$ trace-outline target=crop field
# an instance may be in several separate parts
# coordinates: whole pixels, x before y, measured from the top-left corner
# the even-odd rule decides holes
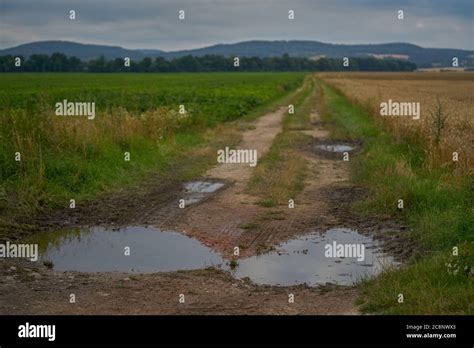
[[[27,214],[45,206],[55,206],[73,194],[78,197],[103,191],[112,183],[117,185],[133,176],[174,163],[180,147],[191,147],[206,141],[198,134],[203,130],[217,125],[222,122],[236,119],[281,97],[301,84],[304,75],[299,73],[283,73],[279,74],[259,73],[145,74],[71,74],[63,73],[41,74],[25,74],[5,74],[0,81],[0,207],[3,215]],[[55,116],[55,105],[64,101],[95,102],[95,113],[93,121],[86,117]],[[127,162],[123,160],[124,152],[129,152],[134,161]]]
[[[202,115],[206,122],[230,120],[241,116],[250,110],[294,88],[302,81],[302,73],[251,73],[235,74],[231,73],[167,74],[78,74],[58,73],[42,74],[27,73],[23,74],[11,74],[3,76],[0,85],[0,107],[2,111],[7,110],[42,111],[49,106],[53,107],[55,103],[64,99],[95,101],[97,110],[105,111],[120,107],[132,113],[138,113],[157,108],[159,106],[177,110],[179,105],[185,104],[187,111],[198,119]]]
[[[456,173],[463,175],[468,170],[473,171],[474,157],[472,150],[474,143],[474,118],[472,117],[474,101],[474,73],[464,73],[460,72],[450,73],[442,73],[425,73],[405,74],[375,73],[322,74],[322,78],[341,91],[353,102],[366,108],[373,115],[375,120],[386,124],[394,135],[405,141],[417,141],[423,143],[423,148],[429,156],[429,165],[435,168],[452,163],[452,152],[458,152],[460,164]],[[380,103],[389,100],[420,103],[420,119],[416,120],[405,117],[386,117],[381,122],[380,110]]]

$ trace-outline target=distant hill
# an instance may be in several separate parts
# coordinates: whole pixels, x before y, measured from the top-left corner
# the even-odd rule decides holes
[[[29,56],[33,54],[51,54],[55,52],[63,53],[69,56],[75,56],[85,61],[103,56],[108,59],[120,57],[129,57],[134,60],[149,57],[153,58],[157,57],[172,58],[181,57],[187,55],[202,56],[208,54],[212,54],[228,56],[253,56],[262,57],[280,56],[286,53],[290,55],[318,59],[318,57],[358,57],[371,56],[382,59],[393,58],[410,60],[420,67],[430,67],[451,66],[453,57],[458,57],[460,66],[474,66],[474,51],[444,48],[424,48],[416,45],[405,43],[396,43],[357,45],[332,44],[315,41],[304,41],[293,40],[289,41],[249,41],[230,44],[219,44],[197,49],[168,52],[154,49],[126,49],[122,47],[86,44],[63,41],[52,41],[34,42],[0,50],[0,55],[18,55]]]
[[[132,59],[141,59],[147,56],[158,56],[165,52],[157,50],[151,50],[153,53],[149,55],[144,49],[144,51],[127,49],[117,46],[110,46],[87,44],[65,41],[42,41],[25,44],[2,50],[0,50],[0,55],[21,55],[25,57],[28,57],[33,54],[46,54],[50,55],[56,52],[62,53],[68,56],[74,56],[82,60],[86,61],[103,56],[108,59],[112,59],[118,57],[128,57]]]

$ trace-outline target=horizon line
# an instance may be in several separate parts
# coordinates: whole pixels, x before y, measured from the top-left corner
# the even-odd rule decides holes
[[[394,42],[360,43],[333,43],[316,40],[300,39],[252,39],[233,42],[223,42],[192,48],[173,50],[165,50],[158,48],[128,48],[124,46],[110,44],[92,43],[88,43],[77,41],[57,39],[50,40],[46,40],[32,41],[18,44],[14,46],[0,48],[0,50],[6,50],[15,48],[22,46],[36,43],[55,42],[60,42],[86,45],[103,46],[114,47],[134,51],[151,50],[160,51],[166,53],[171,53],[203,49],[220,45],[233,45],[241,43],[254,42],[292,42],[296,41],[301,42],[315,42],[323,44],[345,46],[355,46],[376,45],[403,44],[410,45],[425,49],[448,49],[455,50],[474,51],[474,49],[442,47],[428,47],[422,46],[408,42]]]

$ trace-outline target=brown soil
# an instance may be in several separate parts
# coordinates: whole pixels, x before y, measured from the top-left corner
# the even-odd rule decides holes
[[[3,275],[0,284],[0,314],[7,314],[354,314],[353,303],[358,292],[354,289],[332,287],[310,288],[305,286],[289,287],[259,286],[236,279],[226,272],[211,269],[137,275],[114,273],[92,274],[68,272],[54,272],[31,267],[31,264],[20,265],[16,262],[16,270],[10,270],[10,262],[2,262],[0,271]],[[288,303],[288,294],[294,294],[294,303]],[[179,303],[179,294],[184,294],[185,303]],[[76,303],[69,303],[71,294],[75,295]]]

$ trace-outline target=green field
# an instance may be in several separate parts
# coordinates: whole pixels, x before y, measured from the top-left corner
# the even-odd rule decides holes
[[[193,148],[206,146],[210,139],[204,135],[205,130],[213,129],[223,122],[237,119],[244,116],[248,118],[301,85],[305,75],[300,73],[238,73],[150,74],[79,74],[55,73],[47,74],[3,74],[0,83],[0,213],[4,221],[48,207],[64,207],[72,196],[77,199],[92,197],[98,193],[124,186],[143,177],[150,171],[164,171],[179,164]],[[90,120],[82,116],[55,116],[55,104],[64,100],[75,102],[96,102],[96,119]],[[186,113],[181,115],[178,111],[180,105],[184,105]],[[124,152],[130,152],[130,161],[124,161]],[[14,161],[17,153],[21,154],[21,161]]]
[[[204,123],[234,119],[245,114],[250,110],[271,100],[293,89],[301,83],[304,74],[298,73],[194,73],[172,74],[98,74],[56,73],[45,74],[22,73],[18,74],[4,74],[0,82],[0,110],[20,109],[30,112],[37,112],[64,99],[95,102],[99,112],[121,107],[131,112],[142,112],[163,106],[177,110],[180,104],[184,104],[196,119],[202,118]]]

